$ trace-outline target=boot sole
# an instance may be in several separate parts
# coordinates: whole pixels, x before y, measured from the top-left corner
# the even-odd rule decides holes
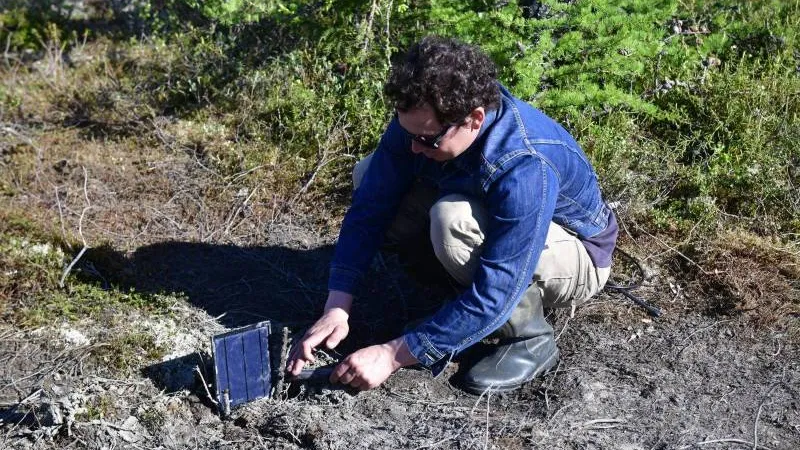
[[[474,395],[482,395],[490,390],[493,392],[508,392],[518,389],[523,385],[550,371],[558,362],[560,353],[557,347],[553,354],[548,358],[546,362],[539,367],[531,376],[521,382],[507,385],[494,385],[490,386],[469,384],[470,383],[460,383],[459,387],[468,393]]]

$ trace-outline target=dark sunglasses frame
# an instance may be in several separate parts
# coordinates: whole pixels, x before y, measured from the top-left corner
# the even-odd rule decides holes
[[[434,135],[425,135],[415,134],[411,133],[403,128],[403,129],[410,139],[420,144],[435,150],[439,148],[440,143],[444,136],[455,124],[447,124],[442,128],[440,132]],[[393,116],[397,119],[397,113]]]

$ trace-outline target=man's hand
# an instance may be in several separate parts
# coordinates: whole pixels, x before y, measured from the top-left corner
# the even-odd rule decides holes
[[[348,320],[349,314],[345,309],[338,307],[334,307],[326,310],[322,317],[306,332],[302,339],[294,344],[287,360],[286,371],[295,376],[299,375],[304,365],[315,361],[312,350],[324,342],[326,348],[331,349],[335,348],[347,335],[349,331]]]
[[[349,385],[360,390],[372,389],[380,385],[393,373],[402,367],[414,364],[418,362],[410,352],[403,338],[400,337],[384,344],[367,347],[357,351],[345,358],[334,370],[330,378],[331,383],[340,383]]]

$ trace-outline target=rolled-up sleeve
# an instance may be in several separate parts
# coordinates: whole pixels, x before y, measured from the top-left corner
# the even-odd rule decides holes
[[[558,182],[555,172],[539,158],[527,152],[517,157],[496,181],[492,182],[487,192],[486,202],[489,216],[480,262],[469,289],[441,309],[429,320],[404,335],[405,342],[414,356],[437,376],[455,354],[484,338],[507,321],[530,282],[544,245],[558,195]]]

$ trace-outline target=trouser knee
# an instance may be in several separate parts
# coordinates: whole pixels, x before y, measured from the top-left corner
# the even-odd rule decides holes
[[[533,282],[541,288],[544,306],[549,308],[574,307],[585,302],[603,288],[610,272],[610,268],[596,268],[591,258],[579,238],[556,223],[551,222],[546,240],[545,246],[540,256],[534,273]]]
[[[461,284],[467,286],[471,284],[474,273],[477,268],[484,239],[484,234],[482,230],[486,228],[487,216],[485,207],[475,199],[459,194],[452,194],[443,197],[436,202],[430,210],[430,236],[435,254],[448,273]]]

